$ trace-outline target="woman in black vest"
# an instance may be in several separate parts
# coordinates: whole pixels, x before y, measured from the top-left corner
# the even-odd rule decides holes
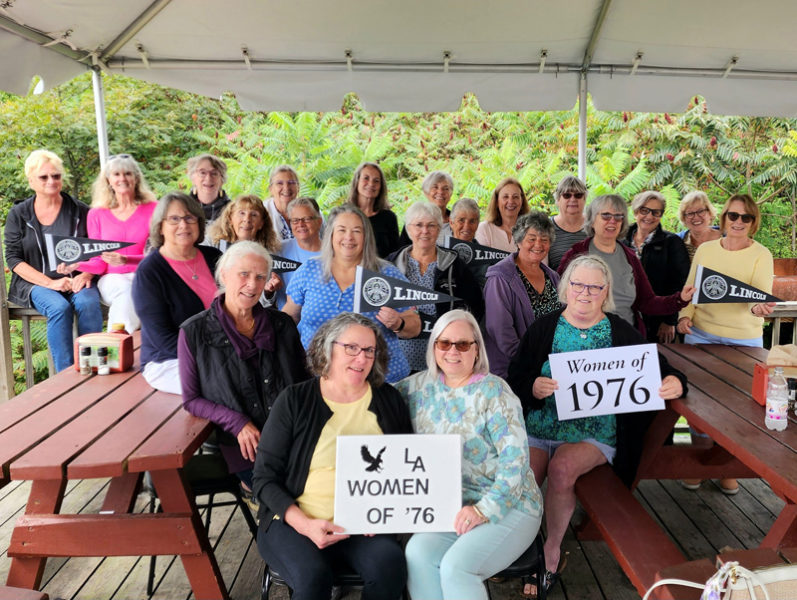
[[[255,455],[261,432],[276,396],[287,386],[307,379],[305,353],[295,324],[289,316],[275,309],[261,307],[259,300],[270,277],[272,261],[267,251],[257,242],[242,241],[233,244],[218,261],[216,279],[221,292],[208,309],[189,319],[182,325],[178,341],[178,356],[184,408],[190,413],[213,421],[217,426],[220,447],[231,472],[236,473],[250,490]]]

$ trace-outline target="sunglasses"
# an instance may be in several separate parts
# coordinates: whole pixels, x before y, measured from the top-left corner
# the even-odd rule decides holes
[[[733,222],[740,218],[744,224],[748,224],[752,223],[755,219],[754,215],[746,214],[742,214],[732,211],[730,211],[725,214],[729,220]]]
[[[58,173],[54,173],[56,174],[52,174],[40,175],[36,177],[41,181],[44,182],[48,180],[48,178],[54,181],[60,181],[62,178],[62,174]]]
[[[580,199],[584,198],[585,194],[582,192],[564,192],[560,194],[560,198],[562,198],[566,200],[570,199],[572,197],[576,199]]]
[[[374,358],[376,350],[375,346],[365,347],[361,347],[356,344],[351,344],[334,341],[333,343],[340,346],[344,347],[344,351],[348,356],[357,357],[361,352],[365,354],[366,358]]]
[[[613,220],[619,222],[624,220],[626,215],[622,213],[615,213],[603,212],[599,214],[603,221],[608,221]]]
[[[646,207],[642,207],[638,209],[638,213],[644,216],[651,215],[654,217],[658,218],[662,216],[664,211],[661,209],[651,209]]]
[[[435,345],[439,350],[446,352],[451,349],[452,346],[459,352],[463,353],[468,351],[473,344],[476,344],[476,341],[461,341],[453,342],[449,340],[441,339],[435,340]]]

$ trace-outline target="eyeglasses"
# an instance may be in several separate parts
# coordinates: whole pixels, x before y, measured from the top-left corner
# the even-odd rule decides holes
[[[53,174],[40,175],[36,177],[41,181],[44,182],[48,180],[48,178],[54,181],[59,181],[63,178],[61,173],[55,173]]]
[[[654,217],[658,218],[662,216],[664,211],[661,209],[652,209],[645,207],[641,207],[638,209],[638,213],[644,216],[651,215]]]
[[[210,170],[200,169],[195,172],[200,178],[205,177],[209,177],[213,179],[219,178],[221,174],[218,170]]]
[[[725,213],[728,219],[733,222],[740,218],[744,224],[748,224],[752,223],[755,219],[754,215],[746,214],[742,214],[732,211]]]
[[[439,339],[434,342],[436,347],[441,351],[446,352],[450,350],[452,346],[459,352],[463,353],[468,351],[472,345],[478,343],[475,341],[461,341],[453,342],[449,340],[443,339]]]
[[[613,220],[618,222],[624,220],[626,215],[622,213],[615,213],[603,212],[599,214],[603,221],[607,221]]]
[[[584,198],[585,194],[582,192],[564,192],[560,194],[560,198],[562,198],[566,200],[570,199],[572,197],[576,199],[580,199]]]
[[[420,231],[423,230],[434,230],[439,229],[439,225],[435,222],[425,223],[415,222],[417,223],[411,223],[410,226],[415,229]]]
[[[593,296],[599,295],[607,285],[587,284],[578,282],[570,281],[570,285],[576,294],[580,294],[586,290],[587,290],[588,295]]]
[[[315,220],[319,218],[315,216],[307,216],[309,217],[297,218],[293,218],[289,219],[290,226],[294,226],[302,224],[309,225]]]
[[[684,212],[684,217],[687,219],[691,219],[697,217],[702,217],[707,211],[708,213],[708,209],[704,208],[702,208],[697,210],[689,212]]]
[[[171,225],[175,226],[179,225],[180,221],[184,221],[188,225],[192,225],[198,223],[198,218],[192,214],[188,214],[183,216],[173,215],[168,216],[163,219]]]
[[[298,185],[298,181],[294,180],[288,180],[286,181],[276,181],[271,184],[279,187],[284,186],[296,186]]]
[[[365,347],[361,347],[356,344],[351,344],[333,341],[334,344],[344,347],[344,352],[349,356],[356,357],[362,352],[368,358],[374,358],[376,350],[375,346]]]

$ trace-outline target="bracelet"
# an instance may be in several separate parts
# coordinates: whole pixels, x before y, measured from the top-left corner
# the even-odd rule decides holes
[[[405,325],[405,321],[401,316],[400,318],[400,324],[398,328],[394,330],[393,331],[393,332],[398,334],[399,333],[404,329]]]
[[[476,505],[471,505],[471,508],[475,511],[477,515],[482,521],[483,522],[487,522],[488,520]]]

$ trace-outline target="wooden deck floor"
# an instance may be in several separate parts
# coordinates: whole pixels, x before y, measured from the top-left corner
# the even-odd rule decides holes
[[[636,492],[652,515],[658,520],[689,559],[709,557],[723,547],[744,548],[757,546],[783,504],[762,480],[741,480],[741,492],[732,498],[723,494],[715,482],[705,482],[697,492],[686,491],[675,481],[644,481]],[[149,558],[115,557],[111,558],[49,559],[43,581],[43,588],[51,597],[73,600],[139,600],[143,599],[168,600],[191,598],[188,582],[180,563],[171,557],[161,557],[157,559],[156,588],[152,597],[145,594]],[[626,578],[602,541],[578,541],[571,528],[563,547],[569,554],[561,585],[551,594],[552,600],[638,600],[639,596]],[[241,516],[231,508],[213,509],[210,536],[225,581],[234,600],[259,600],[263,564]],[[10,563],[6,553],[12,529],[17,518],[24,510],[30,484],[14,482],[0,491],[0,582],[5,582]],[[63,507],[64,512],[91,512],[97,510],[107,484],[105,480],[83,480],[70,483]],[[490,584],[494,600],[521,599],[519,581],[510,581],[500,584]],[[287,599],[285,591],[275,587],[270,599]],[[139,497],[139,510],[145,510],[146,499],[143,495]],[[345,596],[351,600],[360,597],[356,591]],[[577,523],[582,515],[577,511],[573,521]]]

